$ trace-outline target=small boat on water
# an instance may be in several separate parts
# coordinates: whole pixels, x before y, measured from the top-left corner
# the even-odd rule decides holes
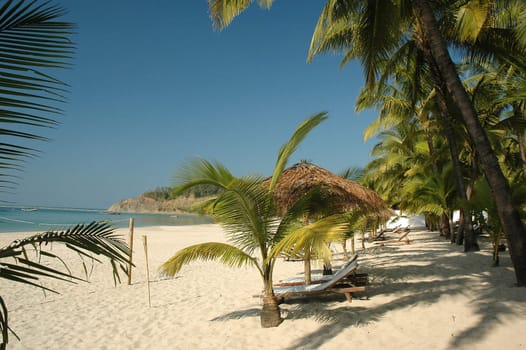
[[[35,208],[21,208],[22,211],[29,212],[36,211],[39,209]]]

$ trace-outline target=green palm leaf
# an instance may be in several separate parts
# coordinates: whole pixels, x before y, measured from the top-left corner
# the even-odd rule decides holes
[[[66,277],[80,279],[71,274],[69,270],[65,272],[50,268],[22,257],[25,253],[26,246],[32,246],[39,255],[62,261],[57,255],[44,250],[44,246],[54,242],[66,244],[65,246],[81,255],[100,262],[95,256],[102,256],[110,259],[114,265],[113,274],[117,282],[118,276],[117,264],[124,270],[129,260],[129,249],[127,245],[119,236],[114,233],[114,229],[106,222],[93,222],[86,225],[80,224],[63,231],[50,231],[28,237],[21,240],[16,240],[9,245],[0,249],[0,259],[13,258],[18,264],[26,266],[23,268],[0,261],[0,277],[34,285],[33,280],[39,280],[38,276],[60,279]]]
[[[34,128],[47,128],[57,126],[56,117],[64,113],[57,105],[65,102],[65,94],[67,90],[67,84],[44,73],[42,69],[68,68],[75,48],[69,37],[73,32],[73,24],[55,20],[66,12],[61,7],[49,5],[47,2],[39,5],[34,1],[18,1],[8,0],[0,8],[0,126],[0,134],[5,138],[0,151],[3,161],[0,179],[16,177],[12,174],[22,169],[24,160],[38,153],[34,148],[20,145],[21,139],[40,140],[48,139],[34,132]],[[25,133],[19,130],[20,126],[30,128]]]
[[[261,178],[257,177],[250,178],[236,179],[217,199],[213,214],[216,219],[225,229],[232,243],[242,249],[251,252],[257,248],[266,250],[268,228],[270,223],[269,219],[272,213],[267,211],[268,193],[261,185]]]
[[[175,276],[181,269],[185,265],[197,260],[206,261],[211,261],[216,260],[228,266],[234,267],[251,266],[255,266],[259,268],[257,264],[256,259],[237,247],[224,243],[213,242],[191,245],[179,251],[173,256],[160,266],[161,273],[170,276]]]
[[[175,187],[173,191],[174,195],[177,195],[193,187],[204,185],[210,185],[217,188],[223,189],[227,188],[234,179],[234,177],[227,168],[218,162],[213,162],[202,159],[195,159],[184,164],[180,169],[174,178],[174,185]]]
[[[303,226],[288,234],[276,244],[272,248],[269,257],[278,257],[282,252],[286,252],[292,255],[294,255],[301,251],[308,253],[309,256],[313,254],[323,259],[330,259],[330,251],[328,248],[328,243],[337,241],[341,241],[345,234],[350,229],[345,215],[332,215],[305,226]]]
[[[211,18],[213,22],[215,28],[219,29],[223,29],[231,23],[234,18],[247,9],[249,5],[254,1],[252,0],[208,0],[209,4],[209,9]],[[260,7],[268,9],[272,6],[273,0],[257,0]]]
[[[301,142],[312,129],[328,118],[327,112],[320,112],[304,120],[297,128],[287,143],[280,148],[270,185],[270,191],[273,191],[278,181],[281,174],[285,168],[290,157]]]

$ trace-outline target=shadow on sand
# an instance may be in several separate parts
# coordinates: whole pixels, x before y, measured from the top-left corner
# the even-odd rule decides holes
[[[501,256],[501,267],[493,268],[488,243],[481,238],[482,252],[462,254],[462,247],[450,244],[433,233],[426,232],[418,233],[414,232],[411,238],[419,243],[417,248],[412,245],[376,247],[359,253],[359,272],[369,272],[369,283],[366,294],[368,298],[373,299],[377,296],[386,296],[388,301],[384,303],[361,306],[354,306],[339,295],[311,298],[287,300],[283,306],[286,319],[314,319],[322,324],[317,330],[306,335],[291,345],[288,349],[316,349],[336,336],[348,327],[362,326],[379,320],[392,310],[398,310],[417,305],[438,303],[440,299],[448,296],[463,295],[478,318],[478,323],[451,338],[449,347],[453,348],[483,341],[484,337],[503,316],[511,316],[522,317],[526,311],[526,296],[523,288],[514,287],[514,275],[508,253]],[[249,309],[228,314],[214,319],[219,320],[246,317],[253,317],[259,315],[260,309]]]

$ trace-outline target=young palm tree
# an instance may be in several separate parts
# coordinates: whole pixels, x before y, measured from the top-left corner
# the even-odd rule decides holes
[[[285,167],[289,157],[310,130],[327,118],[325,113],[320,113],[305,120],[296,130],[291,138],[280,150],[273,174],[268,187],[261,184],[262,178],[252,176],[236,178],[221,164],[200,160],[192,162],[178,174],[178,185],[175,192],[180,192],[192,187],[204,184],[214,186],[221,190],[218,196],[207,203],[207,210],[225,230],[230,244],[212,242],[193,245],[178,252],[161,266],[161,271],[173,277],[186,264],[196,260],[217,260],[227,265],[236,267],[245,266],[253,266],[259,273],[263,283],[263,304],[260,323],[264,327],[276,327],[282,322],[280,311],[273,289],[273,271],[276,260],[283,251],[295,253],[301,250],[306,254],[328,255],[327,242],[338,241],[347,228],[344,215],[331,215],[303,226],[302,219],[312,212],[318,212],[320,201],[324,201],[324,193],[316,189],[301,197],[285,214],[278,218],[273,191]]]

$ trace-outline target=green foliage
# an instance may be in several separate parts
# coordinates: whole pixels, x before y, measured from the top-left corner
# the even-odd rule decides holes
[[[36,149],[23,145],[29,141],[48,139],[34,131],[57,126],[56,118],[64,112],[58,105],[65,102],[65,94],[67,90],[67,84],[45,73],[43,69],[47,70],[70,67],[70,60],[74,51],[74,45],[69,38],[73,32],[73,24],[54,20],[65,13],[64,9],[48,4],[38,5],[34,2],[8,0],[0,8],[0,119],[2,141],[0,145],[0,155],[2,166],[0,177],[0,189],[12,189],[16,184],[16,173],[23,169],[24,162],[38,153]]]
[[[254,258],[247,254],[242,250],[225,243],[208,242],[187,247],[178,252],[164,263],[160,267],[163,272],[168,275],[173,276],[179,272],[184,265],[196,260],[206,261],[217,260],[221,261],[224,264],[234,267],[241,267],[245,265],[256,266]]]
[[[209,0],[209,7],[210,15],[212,19],[215,28],[219,29],[223,29],[231,23],[233,19],[249,7],[253,0]],[[273,0],[257,0],[260,7],[268,9],[272,6]]]
[[[230,266],[254,265],[261,275],[265,295],[273,296],[272,279],[274,264],[281,251],[298,250],[307,251],[326,256],[327,252],[326,242],[339,238],[348,228],[343,216],[330,216],[305,226],[300,223],[315,211],[319,215],[319,207],[330,207],[330,203],[322,201],[327,198],[317,188],[301,197],[281,218],[277,218],[277,210],[273,194],[273,189],[286,165],[290,156],[310,130],[327,118],[325,113],[319,113],[308,118],[299,126],[289,140],[280,150],[272,178],[268,187],[262,185],[262,178],[255,176],[235,177],[220,163],[198,159],[191,162],[178,173],[175,188],[176,193],[204,184],[216,187],[219,191],[217,197],[207,202],[206,209],[226,231],[229,244],[219,243],[205,243],[186,248],[177,253],[161,266],[161,272],[172,276],[180,270],[183,265],[195,260],[218,260]]]
[[[201,198],[213,196],[217,195],[219,191],[216,187],[209,185],[203,184],[205,185],[199,185],[185,190],[179,193],[175,192],[174,188],[168,187],[159,187],[154,190],[143,193],[142,196],[153,199],[157,201],[164,201],[176,199],[178,197],[188,197],[192,196],[196,198]]]

